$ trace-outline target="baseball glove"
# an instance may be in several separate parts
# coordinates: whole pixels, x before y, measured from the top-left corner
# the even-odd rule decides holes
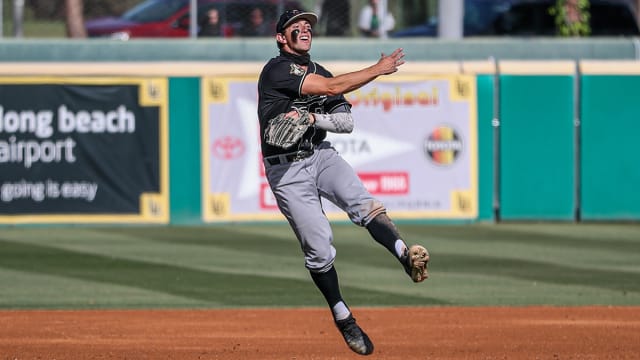
[[[270,145],[287,149],[291,147],[299,141],[307,130],[311,125],[309,111],[302,109],[294,108],[295,112],[283,113],[274,118],[269,121],[265,134],[265,141]]]

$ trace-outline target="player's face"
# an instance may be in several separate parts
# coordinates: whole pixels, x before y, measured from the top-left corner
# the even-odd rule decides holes
[[[298,54],[302,54],[307,52],[310,50],[312,41],[312,28],[310,24],[307,20],[302,19],[292,24],[285,30],[286,46],[288,46],[291,51]]]

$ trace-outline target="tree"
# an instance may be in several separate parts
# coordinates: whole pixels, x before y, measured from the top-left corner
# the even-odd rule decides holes
[[[589,36],[591,33],[590,22],[590,5],[589,0],[557,0],[555,5],[550,8],[549,13],[555,18],[555,22],[558,33],[561,36]]]
[[[65,0],[65,7],[66,21],[67,35],[72,38],[86,38],[86,30],[84,26],[83,11],[83,0]]]

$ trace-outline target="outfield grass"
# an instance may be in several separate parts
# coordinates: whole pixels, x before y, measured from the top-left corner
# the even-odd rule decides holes
[[[66,26],[64,22],[56,21],[49,21],[27,20],[23,25],[23,38],[67,38],[66,30]],[[13,26],[12,22],[5,19],[3,23],[3,37],[8,39],[10,38],[14,38],[13,31]]]
[[[304,268],[299,246],[288,227],[283,224],[186,227],[0,227],[0,308],[196,308],[324,306],[324,301]],[[640,224],[546,224],[514,224],[434,225],[400,224],[400,230],[407,239],[427,245],[432,255],[431,278],[422,284],[413,284],[386,250],[371,240],[365,230],[349,224],[335,225],[335,245],[338,250],[336,265],[340,275],[343,293],[351,306],[456,305],[640,305]]]

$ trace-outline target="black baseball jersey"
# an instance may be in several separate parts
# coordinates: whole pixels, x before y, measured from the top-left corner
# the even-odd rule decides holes
[[[328,77],[334,76],[327,70],[314,62],[310,61],[307,70],[297,64],[287,57],[280,55],[271,59],[264,67],[260,75],[258,86],[258,116],[260,124],[260,129],[262,148],[262,153],[264,157],[290,152],[294,149],[304,149],[311,143],[317,146],[326,136],[326,131],[312,126],[306,132],[298,144],[287,150],[267,144],[264,140],[265,131],[269,121],[280,114],[289,112],[294,107],[321,114],[329,113],[335,108],[342,104],[348,104],[343,95],[335,96],[301,95],[302,84],[307,74],[313,73]]]

